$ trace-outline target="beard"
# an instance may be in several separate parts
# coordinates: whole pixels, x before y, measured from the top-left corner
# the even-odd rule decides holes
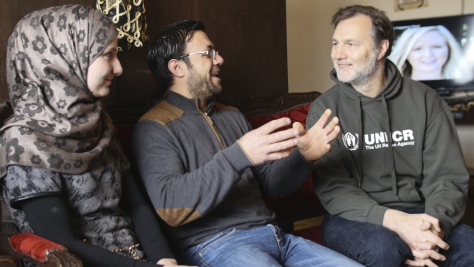
[[[336,69],[338,79],[342,82],[350,84],[354,86],[361,86],[367,84],[376,72],[378,68],[377,63],[377,59],[378,51],[374,50],[363,62],[361,62],[362,66],[355,70],[355,73],[350,77],[344,78],[339,72],[337,68]]]
[[[212,81],[203,75],[199,74],[194,68],[190,68],[189,76],[186,82],[188,86],[190,94],[195,98],[202,99],[208,99],[217,94],[221,93],[221,86],[213,84]]]

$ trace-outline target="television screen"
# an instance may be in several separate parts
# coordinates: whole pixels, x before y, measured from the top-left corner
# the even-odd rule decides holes
[[[465,15],[396,21],[393,22],[394,28],[394,41],[392,53],[389,57],[397,66],[403,75],[422,82],[437,90],[442,94],[449,94],[454,90],[474,90],[474,14],[472,15]]]

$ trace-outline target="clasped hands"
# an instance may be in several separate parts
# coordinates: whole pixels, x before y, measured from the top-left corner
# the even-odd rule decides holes
[[[315,161],[325,154],[330,151],[331,147],[329,143],[336,138],[340,131],[340,127],[338,125],[339,121],[336,116],[328,123],[331,113],[328,108],[323,114],[316,124],[307,131],[306,131],[301,123],[297,122],[293,123],[292,127],[287,129],[281,129],[290,126],[291,122],[290,118],[282,118],[271,121],[258,128],[251,131],[240,138],[238,142],[241,147],[253,164],[257,165],[268,161],[280,159],[289,156],[294,148],[297,146],[306,161]]]
[[[388,210],[385,215],[384,221],[384,225],[399,235],[410,248],[415,260],[407,259],[405,263],[409,266],[425,266],[434,267],[438,266],[432,260],[446,261],[445,256],[439,253],[440,249],[446,250],[449,249],[449,245],[444,241],[444,232],[441,228],[438,219],[427,214],[408,214],[400,211],[392,210]]]

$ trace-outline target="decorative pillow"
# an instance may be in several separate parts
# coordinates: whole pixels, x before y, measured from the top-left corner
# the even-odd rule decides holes
[[[26,232],[13,235],[9,239],[12,246],[15,250],[19,252],[30,256],[42,263],[47,262],[48,254],[57,251],[67,251],[67,249],[63,246],[31,233]]]
[[[247,117],[247,119],[253,128],[257,128],[266,123],[272,120],[284,117],[288,117],[294,122],[299,122],[306,126],[306,119],[309,109],[311,103],[305,103],[307,104],[302,104],[280,112],[274,113],[255,116],[251,116]]]

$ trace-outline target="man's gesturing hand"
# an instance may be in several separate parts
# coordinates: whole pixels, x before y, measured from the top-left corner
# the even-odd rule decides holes
[[[267,161],[280,159],[289,156],[293,148],[299,143],[297,138],[299,134],[298,130],[292,128],[278,131],[277,130],[283,127],[287,127],[291,124],[291,120],[288,118],[281,118],[269,122],[258,128],[249,132],[240,138],[238,142],[241,147],[253,164],[256,165],[263,163]]]
[[[293,128],[297,129],[300,134],[298,145],[298,147],[304,158],[308,161],[313,161],[317,160],[332,149],[329,143],[337,137],[340,131],[340,127],[338,125],[339,121],[337,117],[334,117],[328,124],[328,121],[331,115],[331,110],[327,109],[320,118],[315,125],[305,132],[303,127],[301,123],[294,123]]]

